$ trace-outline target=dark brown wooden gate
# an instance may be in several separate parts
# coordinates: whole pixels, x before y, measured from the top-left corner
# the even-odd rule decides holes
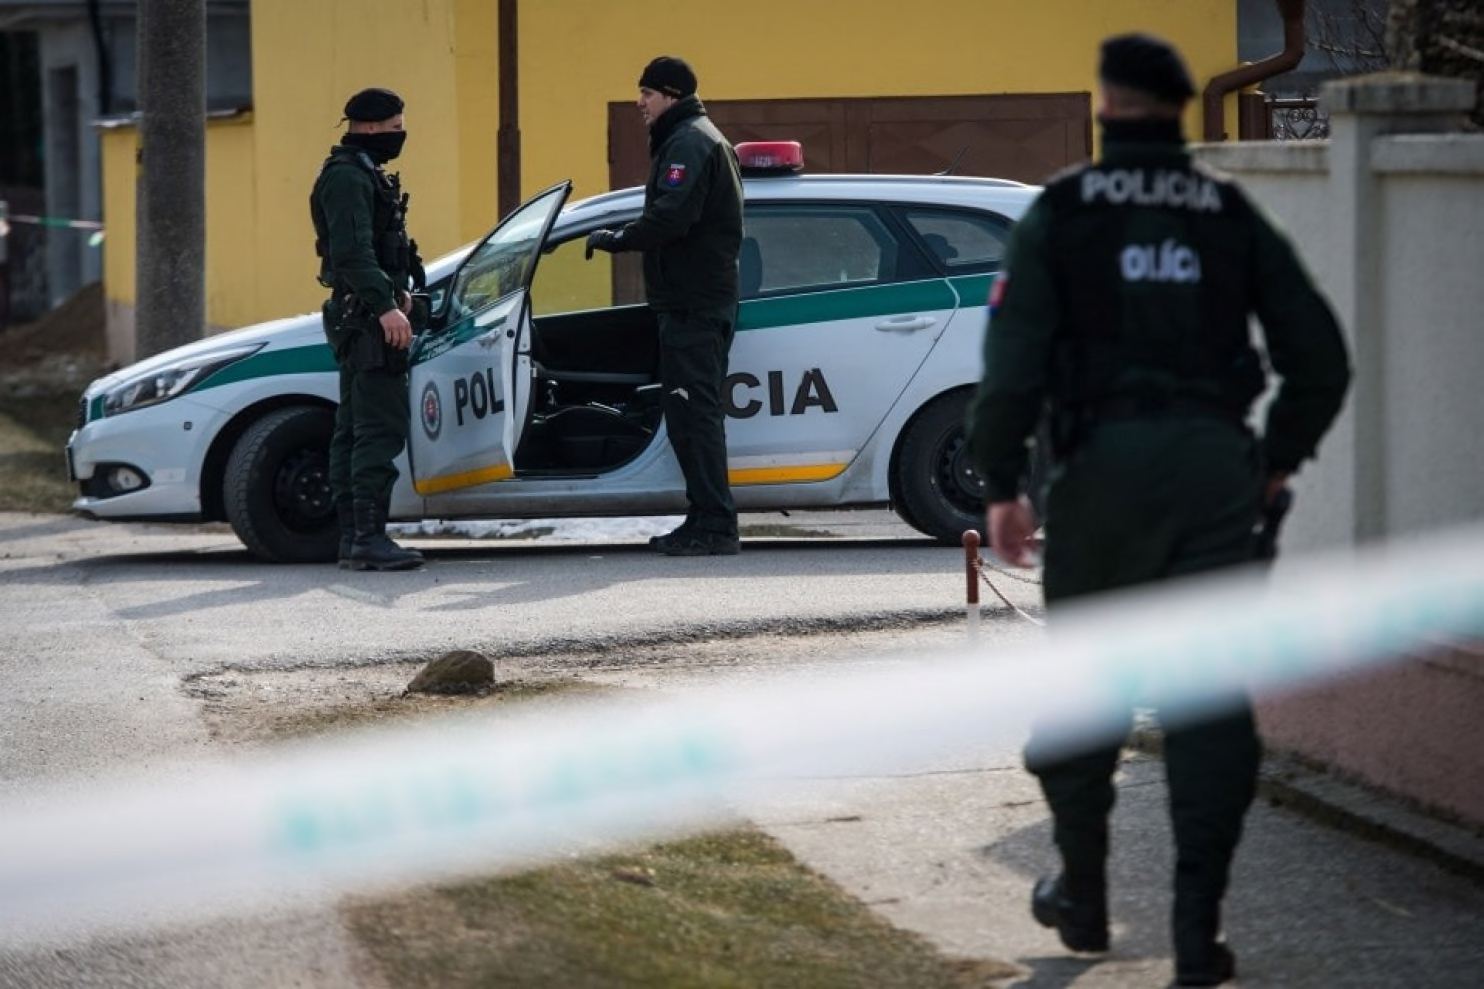
[[[1060,169],[1092,156],[1091,97],[1085,93],[973,96],[707,101],[707,110],[732,143],[756,140],[797,140],[803,145],[807,172],[930,174],[950,170],[952,174],[997,177],[1039,183]],[[643,183],[649,164],[647,133],[634,102],[609,104],[610,182],[614,189]]]

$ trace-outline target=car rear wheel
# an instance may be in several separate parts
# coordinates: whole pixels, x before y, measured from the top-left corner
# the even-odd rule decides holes
[[[270,562],[291,563],[326,562],[337,558],[339,532],[328,481],[328,451],[333,428],[333,412],[322,408],[299,406],[274,410],[249,426],[234,447],[225,470],[224,497],[226,515],[235,532],[251,553]]]
[[[968,393],[961,392],[940,397],[926,406],[911,423],[899,444],[892,472],[893,507],[906,524],[946,544],[960,545],[963,533],[972,528],[983,536],[984,518],[983,484],[970,463],[964,426]]]

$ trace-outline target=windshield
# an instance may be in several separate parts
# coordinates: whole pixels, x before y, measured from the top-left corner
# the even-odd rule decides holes
[[[541,193],[509,215],[468,257],[455,276],[450,297],[450,318],[456,320],[479,310],[493,302],[528,286],[534,264],[550,221],[565,199],[569,185],[564,183]]]

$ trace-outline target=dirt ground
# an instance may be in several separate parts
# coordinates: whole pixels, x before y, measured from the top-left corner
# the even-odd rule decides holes
[[[962,642],[963,631],[955,621],[815,635],[765,635],[740,639],[632,644],[598,653],[548,653],[500,658],[491,688],[472,695],[409,694],[406,687],[434,654],[420,661],[336,667],[264,670],[227,669],[188,679],[184,691],[202,702],[202,715],[212,736],[223,744],[248,744],[395,719],[414,718],[560,695],[661,691],[729,679],[743,680],[778,670],[828,666],[849,657],[949,648]]]
[[[0,332],[0,387],[17,397],[79,391],[106,370],[106,323],[102,283],[95,283],[85,288],[34,322],[10,327]]]

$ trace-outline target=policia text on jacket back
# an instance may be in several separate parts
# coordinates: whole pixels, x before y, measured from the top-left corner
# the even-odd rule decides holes
[[[394,544],[384,533],[391,492],[398,473],[393,462],[406,444],[410,418],[407,389],[408,353],[414,329],[408,315],[418,312],[410,288],[421,288],[421,264],[405,229],[407,198],[396,175],[387,175],[382,166],[399,155],[405,139],[403,101],[388,89],[367,89],[353,95],[344,108],[348,131],[323,164],[310,197],[321,283],[332,292],[323,307],[324,328],[339,370],[339,402],[330,449],[329,482],[340,526],[339,565],[356,570],[403,570],[421,566],[421,553]]]
[[[1286,239],[1232,181],[1195,165],[1184,148],[1179,116],[1195,89],[1177,52],[1157,38],[1131,34],[1105,41],[1099,66],[1104,157],[1051,180],[1011,236],[1004,270],[992,291],[982,378],[969,418],[971,455],[987,486],[989,537],[996,554],[1011,565],[1025,565],[1036,521],[1019,485],[1039,417],[1049,408],[1053,463],[1046,500],[1044,590],[1054,629],[1058,604],[1081,596],[1251,561],[1259,512],[1283,493],[1287,477],[1311,456],[1340,409],[1349,379],[1348,357],[1337,322]],[[1221,715],[1197,724],[1165,724],[1164,745],[1176,854],[1172,924],[1177,985],[1216,985],[1234,976],[1235,957],[1220,937],[1220,907],[1245,814],[1255,792],[1260,749],[1248,698],[1234,695]],[[1105,867],[1120,736],[1078,751],[1060,747],[1052,711],[1033,730],[1025,755],[1050,804],[1062,871],[1035,884],[1032,914],[1074,951],[1106,951],[1110,945]],[[1268,363],[1280,382],[1259,437],[1247,426],[1248,413],[1268,379],[1264,361],[1250,340],[1249,316],[1261,324]]]

